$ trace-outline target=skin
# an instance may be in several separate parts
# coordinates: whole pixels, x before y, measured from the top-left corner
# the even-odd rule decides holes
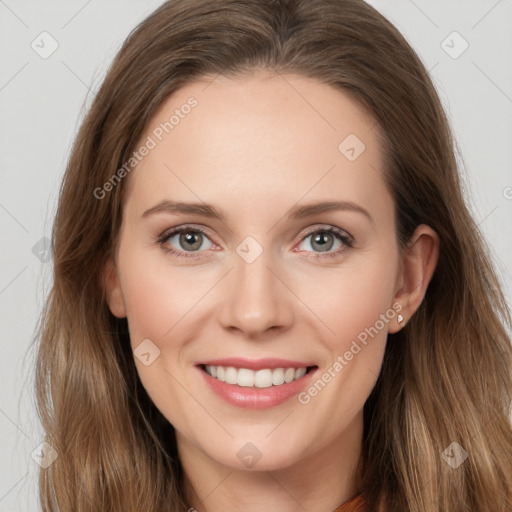
[[[276,357],[317,363],[320,377],[367,327],[374,326],[380,315],[399,306],[406,322],[421,303],[438,259],[438,237],[427,225],[418,226],[408,251],[401,254],[396,242],[394,204],[382,176],[381,152],[375,121],[346,94],[310,78],[259,71],[240,78],[219,77],[188,84],[167,99],[156,112],[141,142],[192,95],[199,103],[141,162],[128,178],[118,250],[106,267],[109,308],[116,317],[128,317],[132,348],[149,338],[161,353],[148,367],[135,358],[141,382],[156,405],[175,428],[180,456],[185,471],[187,502],[198,511],[219,512],[227,510],[332,511],[359,491],[355,468],[361,452],[363,406],[379,376],[388,334],[400,330],[396,314],[308,404],[301,404],[295,397],[278,406],[262,410],[240,409],[221,400],[199,378],[195,362],[234,355],[249,358]],[[210,203],[225,214],[225,221],[197,215],[162,212],[142,217],[143,212],[164,200]],[[308,229],[332,227],[347,231],[355,243],[330,260],[314,242],[315,234],[304,239]],[[373,220],[356,211],[325,212],[297,220],[286,219],[289,208],[315,201],[345,200],[365,208]],[[176,235],[161,246],[155,240],[167,229],[184,225],[203,228],[207,232],[199,249],[192,249]],[[367,148],[355,161],[349,161],[337,148],[348,134],[356,134]],[[247,263],[235,250],[250,234],[264,251],[253,263]],[[249,441],[261,452],[261,459],[248,469],[236,454]],[[334,253],[345,245],[327,234],[327,252]],[[182,253],[200,256],[196,259],[171,255],[163,249],[167,245]]]

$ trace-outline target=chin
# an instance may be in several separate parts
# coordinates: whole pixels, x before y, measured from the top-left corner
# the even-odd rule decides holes
[[[244,436],[244,439],[238,439],[230,440],[229,446],[220,443],[216,446],[219,448],[212,453],[210,445],[206,452],[207,456],[214,460],[218,463],[231,469],[239,471],[274,471],[287,468],[293,465],[299,461],[299,455],[303,448],[290,443],[282,443],[270,442],[264,439],[251,441],[249,436]]]

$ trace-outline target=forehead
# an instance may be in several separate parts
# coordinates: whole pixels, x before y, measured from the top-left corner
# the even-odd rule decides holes
[[[337,199],[358,200],[368,204],[377,201],[376,193],[385,191],[377,122],[346,93],[311,78],[290,74],[279,75],[266,72],[258,72],[251,75],[229,78],[224,76],[210,77],[186,85],[167,98],[154,114],[140,141],[140,146],[151,139],[153,148],[138,164],[129,177],[130,184],[127,196],[139,210],[161,199],[200,200],[215,204],[232,204],[238,208],[273,207],[285,203],[291,205],[302,199]],[[241,194],[247,199],[240,201]]]

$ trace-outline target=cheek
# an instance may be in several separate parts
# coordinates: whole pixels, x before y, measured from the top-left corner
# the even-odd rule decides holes
[[[125,249],[125,259],[119,262],[121,270],[123,294],[126,306],[131,338],[134,346],[144,339],[149,338],[158,345],[162,344],[164,339],[172,339],[174,332],[181,328],[182,324],[187,323],[194,314],[194,306],[197,305],[208,289],[209,285],[208,280],[203,277],[194,278],[190,271],[184,272],[177,268],[172,268],[161,255],[156,256],[152,251],[140,251],[136,249]]]
[[[325,338],[333,348],[344,349],[345,345],[358,337],[364,338],[364,333],[376,325],[379,331],[383,330],[385,338],[388,324],[393,317],[395,312],[391,307],[395,289],[398,261],[392,245],[387,250],[355,256],[347,260],[347,264],[331,269],[313,270],[306,276],[296,281],[298,295],[318,319],[319,325],[323,324],[328,334]],[[389,313],[382,325],[381,314]]]
[[[363,343],[367,339],[365,334],[372,333],[372,339],[377,336],[375,328],[385,336],[389,319],[382,324],[381,316],[390,310],[390,300],[393,288],[378,280],[379,276],[373,276],[370,272],[363,276],[354,277],[344,282],[342,287],[345,292],[339,303],[338,315],[334,317],[335,325],[334,329],[345,342],[357,339]]]
[[[198,278],[195,282],[191,282],[190,273],[186,275],[175,268],[171,268],[161,256],[157,257],[150,251],[138,250],[134,247],[124,247],[124,257],[119,262],[123,293],[126,306],[130,338],[139,377],[153,403],[173,425],[186,430],[190,428],[186,423],[191,415],[186,413],[184,406],[191,397],[172,378],[183,345],[186,345],[187,337],[192,332],[190,323],[194,316],[195,310],[194,306],[206,292],[206,282]],[[137,354],[149,353],[150,357],[147,366]],[[150,344],[141,344],[147,338],[158,348],[159,352]],[[189,421],[201,421],[201,418],[193,418]]]
[[[311,303],[311,308],[324,326],[328,326],[330,333],[322,338],[328,353],[321,369],[312,385],[299,395],[299,403],[313,408],[317,417],[329,417],[331,422],[325,432],[325,436],[334,438],[342,427],[360,411],[374,386],[379,375],[386,346],[388,327],[396,316],[396,312],[392,307],[392,302],[397,266],[389,263],[394,261],[389,253],[386,259],[382,253],[379,257],[367,257],[342,269],[311,281],[315,285],[302,288],[302,293],[307,295]]]

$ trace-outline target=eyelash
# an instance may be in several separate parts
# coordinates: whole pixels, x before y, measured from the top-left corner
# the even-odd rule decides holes
[[[333,259],[341,255],[347,248],[352,248],[354,245],[354,239],[343,231],[333,227],[321,228],[318,227],[307,232],[300,241],[301,243],[314,233],[325,233],[335,235],[344,245],[344,247],[334,252],[324,253],[315,253],[319,256],[313,256],[312,259]],[[166,242],[175,235],[185,232],[189,233],[199,233],[210,239],[203,229],[197,227],[187,226],[183,226],[178,228],[174,228],[166,231],[157,237],[156,241],[167,253],[172,254],[178,257],[187,258],[196,258],[201,257],[196,254],[185,254],[171,247],[165,245]],[[203,251],[192,251],[198,253]]]

